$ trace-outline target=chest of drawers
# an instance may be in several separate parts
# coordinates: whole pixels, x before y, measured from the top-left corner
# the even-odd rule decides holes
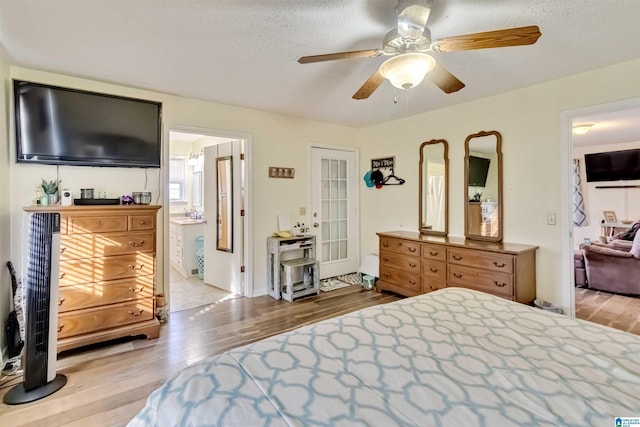
[[[479,290],[519,302],[528,304],[534,300],[536,295],[535,260],[536,246],[505,243],[475,242],[461,238],[428,236],[410,232],[379,232],[380,278],[376,286],[377,291],[390,290],[403,295],[412,296],[442,288],[455,286]]]
[[[149,339],[158,338],[160,325],[155,316],[156,252],[156,217],[159,206],[136,205],[132,206],[86,206],[50,207],[61,213],[59,282],[58,352],[94,343],[131,335],[145,335]]]

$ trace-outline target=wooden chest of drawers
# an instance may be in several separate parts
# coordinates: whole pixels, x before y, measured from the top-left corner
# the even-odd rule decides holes
[[[377,233],[379,237],[380,279],[375,287],[378,291],[389,290],[408,296],[429,292],[440,288],[457,286],[479,290],[522,303],[531,303],[536,296],[535,259],[536,246],[505,243],[473,242],[462,238],[428,236],[410,232],[399,231],[393,232]]]
[[[149,339],[158,338],[160,323],[155,319],[156,245],[156,216],[159,206],[134,205],[130,206],[72,206],[68,207],[54,206],[49,208],[61,213],[61,225],[59,279],[58,352],[111,339],[133,335],[145,335]]]

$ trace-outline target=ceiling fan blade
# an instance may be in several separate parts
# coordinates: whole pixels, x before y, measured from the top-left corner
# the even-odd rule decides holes
[[[541,35],[538,25],[485,32],[449,37],[435,41],[432,46],[432,50],[439,52],[450,52],[489,48],[493,48],[515,46],[534,44]]]
[[[437,63],[433,70],[428,73],[427,76],[433,83],[446,93],[451,93],[456,92],[465,87],[465,84],[458,79],[446,69],[438,64]]]
[[[303,64],[319,62],[343,59],[352,58],[371,57],[375,57],[383,55],[384,51],[377,49],[372,49],[370,50],[364,50],[344,52],[317,55],[309,56],[305,56],[298,59],[299,64]]]
[[[360,88],[353,96],[352,98],[357,100],[366,99],[384,82],[384,78],[378,69]]]

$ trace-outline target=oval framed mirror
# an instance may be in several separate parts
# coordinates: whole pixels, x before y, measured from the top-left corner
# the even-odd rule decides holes
[[[419,230],[421,234],[444,236],[448,235],[448,144],[446,140],[440,139],[435,139],[420,144],[419,177]]]
[[[466,239],[498,242],[502,241],[503,222],[502,211],[502,155],[501,150],[502,138],[500,133],[496,131],[482,131],[475,134],[469,135],[465,140],[465,199],[464,203],[465,211],[465,235]]]

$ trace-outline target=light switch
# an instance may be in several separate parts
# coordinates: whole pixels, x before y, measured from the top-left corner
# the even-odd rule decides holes
[[[547,225],[556,225],[556,214],[554,213],[547,213]]]

